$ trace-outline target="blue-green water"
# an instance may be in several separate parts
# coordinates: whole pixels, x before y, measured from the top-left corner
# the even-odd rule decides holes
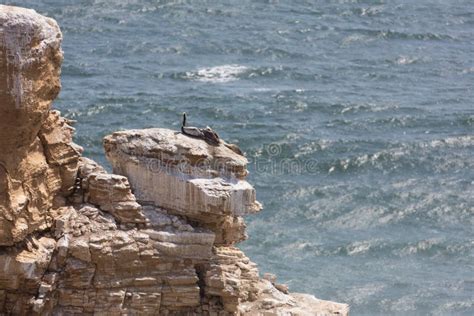
[[[154,127],[179,128],[180,112],[187,111],[192,125],[212,125],[225,139],[239,144],[252,160],[250,180],[266,210],[247,219],[250,239],[240,246],[259,265],[261,272],[272,271],[294,291],[309,292],[319,297],[352,304],[352,315],[474,315],[474,0],[390,1],[224,1],[80,0],[6,1],[31,8],[58,20],[64,35],[63,90],[55,105],[65,116],[78,120],[76,142],[85,147],[85,155],[106,164],[100,140],[104,135],[120,129]]]

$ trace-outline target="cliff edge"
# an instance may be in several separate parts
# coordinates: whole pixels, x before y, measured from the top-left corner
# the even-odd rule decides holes
[[[260,278],[256,266],[235,245],[246,238],[243,216],[260,211],[254,188],[245,180],[247,160],[234,146],[223,142],[217,147],[167,129],[132,130],[115,133],[104,138],[105,151],[115,174],[109,173],[94,161],[81,156],[82,148],[73,143],[71,122],[61,117],[59,112],[50,108],[60,89],[61,45],[62,35],[56,22],[27,9],[0,5],[0,178],[0,313],[20,315],[246,315],[348,315],[348,305],[319,300],[310,295],[291,293],[270,274]]]

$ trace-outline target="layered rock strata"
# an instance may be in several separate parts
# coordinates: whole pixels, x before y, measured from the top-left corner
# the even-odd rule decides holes
[[[1,124],[0,145],[0,246],[11,246],[19,242],[32,233],[50,228],[54,222],[49,209],[53,207],[55,195],[70,191],[75,180],[81,148],[71,143],[72,130],[64,119],[60,118],[57,112],[50,111],[52,101],[60,91],[60,82],[59,78],[62,55],[60,47],[62,36],[57,23],[53,20],[42,16],[33,11],[11,7],[0,6],[0,120]]]
[[[241,216],[257,212],[262,208],[256,200],[255,190],[245,179],[247,172],[246,168],[247,158],[233,151],[224,143],[218,146],[211,146],[201,140],[192,138],[177,132],[165,129],[147,129],[118,132],[104,138],[104,145],[106,154],[116,173],[126,175],[133,187],[138,200],[143,204],[149,204],[164,208],[176,215],[183,216],[213,231],[216,236],[216,244],[230,245],[245,239],[245,225]]]
[[[62,54],[60,48],[61,34],[55,21],[30,10],[0,5],[0,189],[0,313],[18,315],[325,315],[347,315],[347,305],[317,300],[311,295],[289,294],[286,286],[276,283],[274,277],[260,278],[256,266],[234,244],[246,238],[243,215],[257,212],[261,209],[251,185],[245,181],[247,162],[235,146],[223,143],[219,146],[210,146],[202,141],[186,137],[174,131],[159,129],[119,132],[105,138],[104,143],[107,155],[117,174],[111,174],[92,160],[81,156],[82,149],[73,143],[71,122],[61,117],[59,112],[51,110],[51,103],[60,90],[59,77]]]

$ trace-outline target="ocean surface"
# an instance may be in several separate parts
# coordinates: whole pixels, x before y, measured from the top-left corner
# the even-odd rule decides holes
[[[350,303],[353,315],[474,315],[474,0],[259,1],[37,0],[5,2],[32,8],[57,20],[64,34],[63,89],[55,105],[65,116],[78,121],[76,142],[85,148],[85,155],[107,165],[101,143],[102,136],[121,129],[160,127],[179,129],[182,111],[186,111],[191,125],[211,125],[226,140],[239,144],[251,160],[249,178],[265,208],[260,214],[247,217],[250,239],[239,246],[259,265],[261,272],[273,272],[294,291],[311,293],[320,298]]]

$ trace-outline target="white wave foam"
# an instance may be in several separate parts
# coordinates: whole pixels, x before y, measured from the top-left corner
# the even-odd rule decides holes
[[[433,148],[444,147],[458,147],[460,148],[473,146],[474,144],[474,136],[469,135],[466,135],[462,136],[457,136],[449,137],[444,139],[434,140],[432,141],[427,145]]]
[[[469,67],[471,68],[467,68],[462,70],[462,74],[465,74],[474,73],[474,67]]]
[[[272,91],[274,90],[270,88],[258,87],[260,88],[255,88],[254,91],[259,92],[267,92]]]
[[[352,104],[345,106],[344,107],[340,112],[342,114],[348,113],[369,112],[379,112],[393,110],[399,109],[399,106],[394,104],[379,105],[372,103],[367,103],[365,104]]]
[[[244,66],[233,64],[229,65],[224,65],[207,68],[200,69],[195,72],[186,72],[186,77],[189,79],[203,82],[218,83],[224,83],[236,80],[238,80],[238,75],[246,71],[248,68]]]
[[[441,244],[442,240],[440,239],[429,239],[427,240],[422,240],[417,242],[413,244],[410,244],[398,251],[397,252],[398,254],[406,256],[428,251],[434,247]]]
[[[412,64],[418,61],[419,59],[415,57],[403,56],[399,56],[396,60],[396,64],[403,65],[407,65]]]
[[[367,253],[373,245],[374,244],[370,241],[360,241],[352,243],[346,247],[347,253],[351,256],[363,254]]]

